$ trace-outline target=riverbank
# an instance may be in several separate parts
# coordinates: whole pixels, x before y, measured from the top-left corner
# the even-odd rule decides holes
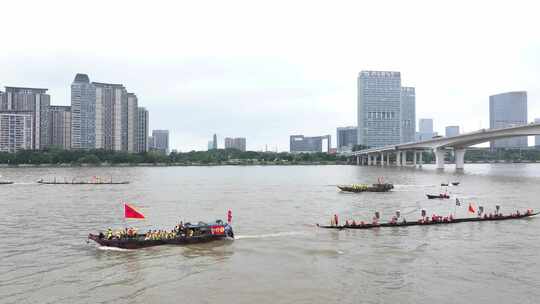
[[[0,168],[39,168],[43,167],[46,168],[51,167],[51,168],[74,167],[201,167],[224,166],[305,166],[318,165],[316,166],[325,165],[351,165],[344,161],[322,161],[320,162],[234,162],[212,163],[139,163],[135,164],[127,163],[110,163],[106,162],[95,164],[62,163],[58,164],[0,164]]]

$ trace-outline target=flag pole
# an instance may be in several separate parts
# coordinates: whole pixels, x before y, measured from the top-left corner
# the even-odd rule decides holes
[[[125,213],[126,204],[124,201],[123,206],[124,212],[122,213],[124,213],[123,217],[124,227],[125,228],[127,227],[127,223]]]

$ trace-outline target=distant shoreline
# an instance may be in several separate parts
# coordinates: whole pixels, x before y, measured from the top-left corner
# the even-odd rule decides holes
[[[143,163],[135,164],[123,163],[113,164],[109,163],[91,164],[13,164],[0,164],[0,168],[62,168],[85,167],[205,167],[228,166],[311,166],[322,165],[326,166],[341,165],[352,165],[345,162],[329,161],[324,162],[305,162],[283,163],[272,163],[268,162],[264,163],[251,163],[210,163],[206,164],[198,163]]]
[[[201,163],[140,163],[136,164],[122,163],[114,164],[110,163],[90,164],[71,164],[67,163],[63,164],[0,164],[0,168],[70,168],[83,167],[87,168],[112,167],[207,167],[230,166],[316,166],[357,165],[353,162],[349,163],[342,161],[324,161],[320,162],[299,162],[281,163],[277,162],[243,163],[209,163],[205,164]],[[467,164],[517,164],[522,163],[531,164],[540,163],[540,161],[509,161],[501,160],[499,161],[466,161]],[[422,164],[426,165],[431,165],[436,164],[433,162],[430,162]],[[444,164],[454,164],[451,162],[447,162]]]

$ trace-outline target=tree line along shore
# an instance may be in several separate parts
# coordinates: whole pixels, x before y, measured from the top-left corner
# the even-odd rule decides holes
[[[202,166],[213,165],[274,165],[343,164],[347,163],[347,157],[323,153],[300,153],[296,154],[285,152],[278,153],[272,152],[262,152],[248,151],[244,152],[234,149],[221,149],[206,151],[172,152],[168,155],[157,152],[133,153],[99,150],[59,150],[51,149],[38,151],[30,150],[22,150],[15,153],[0,152],[0,163],[4,166],[72,166],[85,165],[89,166],[112,165],[179,165],[198,165]]]
[[[158,152],[132,153],[101,150],[70,150],[50,149],[48,150],[22,150],[15,153],[0,152],[0,166],[115,166],[153,166],[157,165],[168,166],[186,166],[237,165],[330,165],[355,164],[354,160],[342,155],[322,153],[305,153],[240,151],[235,149],[221,149],[206,151],[172,152],[168,155]],[[466,150],[465,161],[469,163],[486,163],[509,162],[513,163],[526,162],[540,162],[540,149],[503,149],[492,151],[487,148],[474,148]],[[435,162],[432,152],[424,152],[423,161],[427,164]],[[449,163],[453,161],[452,153],[448,151],[446,159]]]

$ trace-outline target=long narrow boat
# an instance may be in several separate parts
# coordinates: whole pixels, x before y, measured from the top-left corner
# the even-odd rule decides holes
[[[228,224],[219,220],[214,223],[208,224],[201,222],[197,224],[187,224],[182,228],[183,232],[178,232],[173,238],[147,238],[145,234],[138,234],[132,237],[112,238],[107,238],[103,233],[95,234],[89,234],[88,239],[94,241],[102,246],[109,247],[113,247],[125,249],[136,249],[155,246],[166,245],[184,245],[198,243],[202,243],[226,239],[233,239],[234,235],[232,227]]]
[[[340,230],[345,229],[368,229],[390,227],[401,227],[416,226],[435,225],[456,224],[454,223],[473,222],[496,221],[510,220],[515,219],[520,219],[534,216],[540,214],[540,212],[536,212],[534,213],[527,213],[518,215],[498,216],[489,217],[483,218],[475,217],[477,218],[462,218],[445,221],[432,221],[424,222],[420,221],[412,222],[385,223],[375,224],[367,223],[369,224],[345,225],[337,226],[325,225],[321,225],[317,224],[317,227],[328,229],[336,229]]]
[[[378,184],[366,185],[368,184],[348,185],[340,185],[336,186],[342,191],[349,192],[387,192],[394,188],[393,184],[385,183],[376,183]]]
[[[37,182],[38,184],[57,185],[114,185],[125,184],[129,184],[129,181],[117,181],[119,182],[111,181],[104,181],[106,182],[100,181],[93,182],[81,181],[70,181],[72,182],[66,181],[48,181],[38,180]]]
[[[11,181],[0,181],[0,185],[14,184],[13,183],[15,182]]]
[[[448,199],[451,197],[447,194],[442,194],[436,195],[426,194],[427,198],[430,199]]]

